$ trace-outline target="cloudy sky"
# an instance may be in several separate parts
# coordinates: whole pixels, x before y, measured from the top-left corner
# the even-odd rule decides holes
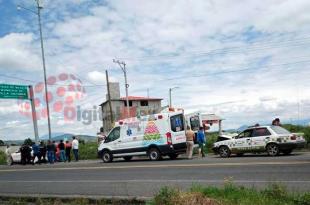
[[[283,122],[310,118],[310,4],[310,0],[263,0],[259,1],[207,0],[115,0],[111,1],[87,0],[45,0],[42,12],[43,32],[45,45],[47,74],[50,84],[48,88],[52,95],[51,101],[52,131],[94,135],[100,127],[100,121],[94,121],[87,126],[81,121],[64,119],[62,111],[67,104],[76,108],[78,104],[80,110],[91,109],[105,100],[105,70],[108,69],[111,80],[120,82],[122,95],[124,95],[124,82],[122,70],[111,60],[118,59],[126,62],[128,72],[129,90],[130,95],[146,96],[149,89],[149,96],[163,98],[163,105],[168,104],[168,88],[177,86],[180,88],[173,90],[173,105],[185,108],[186,112],[200,111],[217,114],[225,118],[224,128],[237,128],[244,124],[271,122],[273,118],[280,117]],[[0,0],[0,83],[31,85],[36,87],[37,110],[40,114],[39,127],[39,135],[47,134],[47,121],[44,115],[44,102],[40,84],[43,80],[39,32],[36,15],[24,9],[17,10],[17,4],[30,9],[36,9],[34,0]],[[25,113],[29,108],[26,101],[1,99],[0,104],[0,139],[21,139],[27,136],[33,136],[32,120]],[[73,96],[73,103],[67,97]],[[68,92],[61,94],[63,88]]]

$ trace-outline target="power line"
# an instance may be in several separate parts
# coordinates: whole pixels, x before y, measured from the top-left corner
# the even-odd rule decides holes
[[[215,49],[208,51],[200,51],[186,52],[182,54],[164,54],[160,55],[146,56],[136,58],[124,57],[119,59],[125,60],[136,61],[152,60],[156,60],[159,58],[171,59],[176,58],[184,57],[186,58],[194,56],[198,56],[213,55],[221,53],[229,54],[231,53],[235,53],[246,52],[244,51],[250,52],[262,50],[270,48],[278,48],[282,46],[304,46],[305,44],[306,43],[310,43],[310,42],[308,42],[302,41],[305,40],[310,39],[310,37],[306,37],[306,38],[297,39],[284,42],[280,44],[278,43],[280,42],[275,42],[272,44],[260,44],[258,43],[253,45],[247,45],[243,48],[240,46],[230,47]],[[291,45],[288,43],[299,43]],[[239,50],[241,49],[246,49],[244,50]]]
[[[179,80],[177,79],[204,77],[209,76],[207,77],[212,76],[224,74],[240,72],[246,71],[253,70],[257,69],[257,67],[250,68],[246,67],[247,68],[243,68],[235,70],[226,70],[212,73],[206,74],[188,75],[188,74],[171,78],[160,79],[157,81]],[[291,65],[303,63],[309,63],[310,61],[308,60],[304,60],[306,61],[301,61],[291,62],[279,64],[274,64],[267,66],[263,66],[263,68],[267,68],[281,66]],[[21,80],[29,82],[38,83],[38,82],[31,80],[17,77],[0,74],[0,76],[6,77],[9,78]],[[85,87],[96,87],[105,86],[107,85],[82,85]],[[70,86],[68,85],[55,84],[51,86],[57,86],[55,85],[62,86]],[[272,70],[276,70],[274,69],[269,69]]]
[[[192,78],[210,76],[220,75],[222,74],[233,73],[246,71],[253,70],[257,69],[257,67],[253,67],[255,68],[244,68],[236,70],[221,71],[213,73],[208,74],[190,75],[184,75],[172,78],[161,79],[157,81],[179,80],[177,79]],[[309,63],[310,61],[310,60],[306,61],[303,61],[295,62],[280,64],[275,64],[267,66],[262,66],[262,68],[267,68],[279,66],[292,65],[302,63]],[[269,70],[273,70],[275,69],[271,69]]]
[[[305,46],[306,43],[310,43],[310,41],[302,41],[310,39],[310,36],[305,36],[307,37],[293,39],[282,42],[276,41],[270,41],[258,42],[252,43],[249,45],[230,47],[215,49],[208,51],[198,51],[186,52],[179,54],[165,54],[149,56],[138,57],[136,58],[127,57],[119,58],[123,60],[136,61],[150,61],[162,59],[164,61],[172,61],[176,59],[177,58],[185,58],[202,57],[215,55],[222,54],[234,54],[242,52],[251,53],[267,49],[274,48],[280,48],[286,46],[291,46],[295,47],[300,46]],[[296,45],[291,45],[288,43],[296,43],[294,44]],[[107,58],[106,62],[110,62],[109,58],[108,60]],[[64,63],[63,61],[60,63]],[[60,62],[59,59],[58,62]],[[244,49],[242,50],[239,49]]]

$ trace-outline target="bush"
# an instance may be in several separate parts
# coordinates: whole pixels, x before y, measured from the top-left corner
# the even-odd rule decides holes
[[[2,151],[0,151],[0,163],[1,165],[6,164],[6,154]]]
[[[294,193],[286,191],[286,187],[280,184],[272,184],[266,188],[262,190],[258,190],[253,187],[249,188],[242,186],[238,186],[234,185],[230,180],[228,183],[226,182],[223,187],[207,186],[197,185],[193,185],[188,192],[183,192],[175,188],[169,188],[165,187],[160,190],[158,194],[156,194],[153,200],[148,203],[155,205],[160,204],[174,204],[172,205],[181,204],[200,204],[217,205],[221,204],[234,205],[249,205],[247,204],[256,205],[284,205],[310,205],[310,192],[302,193]]]
[[[82,160],[97,159],[97,154],[98,150],[97,152],[98,144],[95,142],[85,142],[85,144],[79,144],[79,158]]]
[[[159,192],[149,204],[158,205],[209,205],[219,205],[219,203],[215,200],[209,198],[202,193],[200,192],[183,192],[178,189],[174,188],[164,187]]]
[[[303,135],[309,145],[310,141],[310,127],[308,126],[293,125],[289,124],[284,124],[283,127],[291,132],[296,133],[301,133],[305,134]]]

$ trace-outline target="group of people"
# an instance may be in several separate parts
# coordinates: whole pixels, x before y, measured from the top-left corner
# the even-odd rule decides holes
[[[202,127],[200,127],[197,133],[197,137],[194,131],[188,126],[187,125],[186,136],[186,140],[187,150],[186,152],[188,159],[192,159],[194,143],[196,138],[198,145],[199,145],[198,154],[199,157],[205,157],[206,155],[204,147],[205,147],[206,143],[205,129]]]
[[[74,136],[71,143],[68,139],[67,141],[60,140],[59,143],[55,141],[48,140],[46,145],[44,141],[42,141],[38,144],[34,143],[30,146],[26,144],[22,145],[19,150],[21,155],[21,164],[25,165],[28,164],[33,164],[37,163],[39,164],[44,163],[48,163],[52,164],[56,162],[71,162],[71,151],[72,149],[75,161],[79,161],[79,141]],[[12,160],[10,148],[11,147],[7,146],[6,155],[7,153],[7,163],[12,165]]]

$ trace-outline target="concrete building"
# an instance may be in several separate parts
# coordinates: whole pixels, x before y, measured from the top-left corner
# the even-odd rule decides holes
[[[153,114],[157,113],[161,111],[161,104],[162,98],[155,98],[135,96],[128,96],[129,102],[130,117],[142,116],[144,115]],[[113,113],[114,122],[122,119],[127,118],[127,108],[126,97],[121,97],[120,92],[119,83],[109,83],[110,89],[112,113]],[[106,133],[112,128],[111,121],[110,109],[108,99],[108,95],[106,95],[106,101],[100,104],[102,112],[103,128],[103,132]]]

